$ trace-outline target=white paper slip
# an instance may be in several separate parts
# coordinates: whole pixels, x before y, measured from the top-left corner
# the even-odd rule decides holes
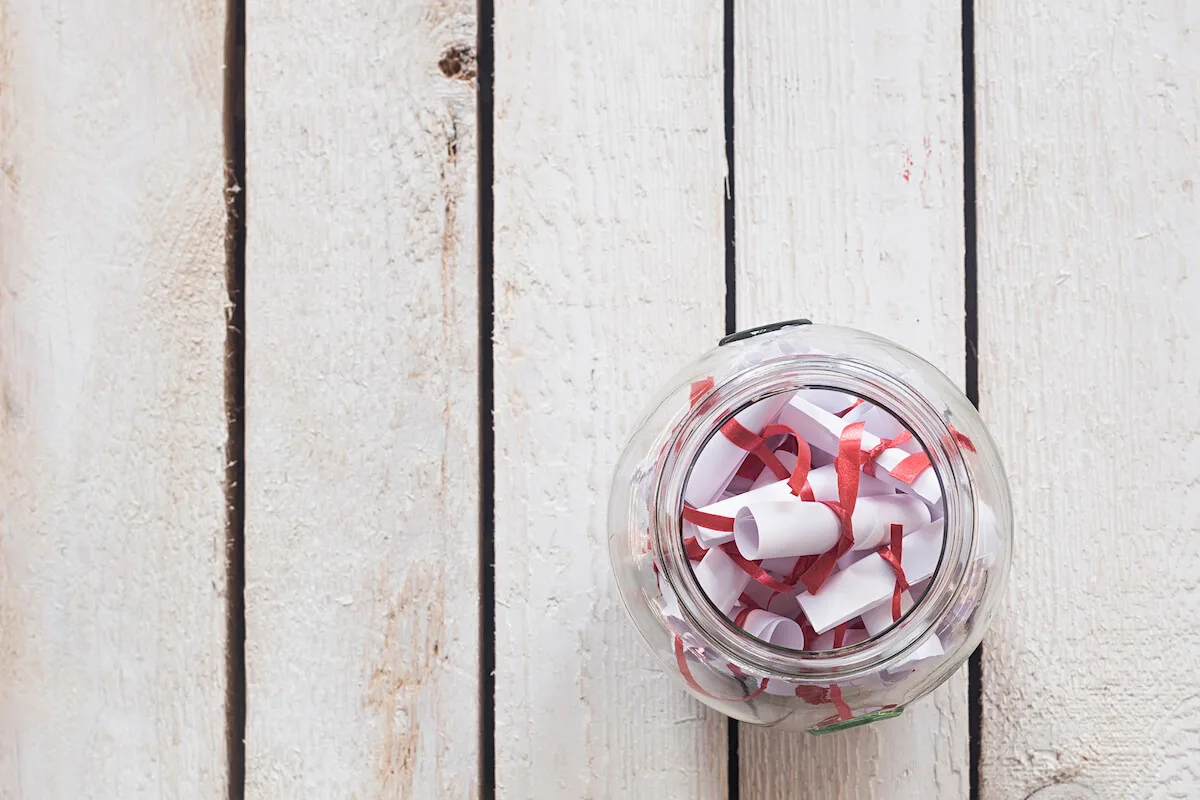
[[[779,421],[793,429],[813,447],[830,454],[836,454],[843,431],[850,423],[796,396],[779,411]],[[941,488],[934,470],[930,467],[923,470],[910,485],[894,478],[888,473],[912,454],[899,447],[885,449],[875,460],[875,477],[893,488],[919,497],[929,505],[935,505],[941,501]],[[874,449],[882,440],[864,429],[861,446],[866,452]]]
[[[877,553],[873,553],[843,570],[833,573],[816,594],[802,592],[795,598],[816,631],[822,633],[835,627],[890,599],[896,582],[896,574],[891,565]],[[908,582],[913,583],[931,576],[940,558],[944,536],[943,523],[937,522],[928,525],[905,537],[901,558],[901,564]]]

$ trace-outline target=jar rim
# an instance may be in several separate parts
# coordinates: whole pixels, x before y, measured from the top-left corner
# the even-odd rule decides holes
[[[873,673],[895,664],[916,649],[960,599],[975,546],[975,508],[972,478],[954,432],[925,396],[898,377],[864,361],[840,355],[796,354],[760,361],[713,386],[682,418],[666,445],[666,457],[659,461],[653,481],[655,514],[651,518],[651,545],[688,623],[729,662],[749,673],[798,682],[842,680]],[[944,535],[941,555],[924,594],[902,618],[877,636],[837,650],[811,651],[779,648],[747,633],[714,607],[694,575],[683,544],[682,516],[684,487],[701,449],[728,419],[746,407],[774,395],[801,389],[828,389],[858,396],[887,410],[910,431],[928,455],[942,489]]]

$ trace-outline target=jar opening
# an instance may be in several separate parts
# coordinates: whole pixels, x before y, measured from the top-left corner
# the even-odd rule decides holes
[[[761,674],[793,679],[829,680],[874,671],[912,653],[953,603],[962,583],[967,557],[972,549],[973,505],[967,470],[952,431],[922,395],[900,379],[862,361],[823,355],[795,355],[756,363],[698,397],[673,434],[655,480],[651,541],[655,556],[689,623],[730,663]],[[694,570],[685,545],[684,509],[695,497],[690,493],[703,448],[742,412],[800,391],[818,391],[851,396],[894,422],[912,438],[909,449],[926,457],[941,497],[941,546],[931,573],[898,617],[868,636],[836,649],[816,649],[817,641],[755,635],[710,599]],[[742,526],[746,544],[754,544],[753,526],[748,522]]]
[[[842,392],[827,386],[809,386],[796,392],[777,392],[727,412],[687,466],[680,509],[683,542],[694,578],[706,590],[704,599],[713,611],[731,621],[744,635],[787,652],[818,653],[863,643],[866,647],[916,612],[935,576],[902,567],[904,536],[924,526],[922,541],[933,533],[939,554],[944,546],[945,519],[939,502],[932,513],[924,500],[876,477],[891,478],[877,460],[894,465],[899,460],[933,463],[921,438],[894,411],[861,394]],[[895,572],[894,584],[885,588],[875,575],[874,589],[888,588],[887,601],[828,630],[818,631],[795,599],[820,578],[822,552],[837,557],[833,570],[849,569],[836,583],[852,587],[856,571],[850,567],[872,555],[884,560]],[[778,406],[789,400],[815,405],[865,438],[850,470],[839,469],[835,441],[803,436],[783,422],[799,408]],[[719,547],[734,557],[743,571],[729,576],[741,592],[730,609],[728,596],[714,601],[713,574],[702,561],[710,547]],[[748,421],[762,432],[761,438],[740,442],[742,450],[725,449],[724,465],[705,455],[725,445],[731,427],[744,428],[738,420]],[[840,554],[839,510],[848,490],[854,513],[853,545]],[[711,496],[713,482],[705,472],[716,472],[723,487],[719,496]],[[709,500],[695,515],[698,523],[688,525],[689,511]],[[934,469],[939,497],[945,487]],[[713,532],[705,523],[733,528]],[[758,426],[760,419],[777,419],[777,423]],[[703,485],[693,491],[693,478]]]

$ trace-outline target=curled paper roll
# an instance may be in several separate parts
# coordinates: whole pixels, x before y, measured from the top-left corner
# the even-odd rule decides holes
[[[817,594],[802,592],[796,596],[796,600],[817,632],[821,634],[891,599],[896,582],[896,573],[890,564],[876,552],[831,575]],[[904,537],[901,564],[908,583],[915,583],[932,575],[940,559],[944,535],[943,524],[936,521]]]
[[[777,480],[769,470],[764,470],[752,487],[750,491],[775,486],[773,490],[756,495],[749,492],[734,496],[742,498],[743,504],[739,507],[737,502],[724,503],[719,511],[716,504],[699,510],[724,516],[734,516],[739,509],[751,503],[768,499],[786,499],[794,496],[787,480]],[[832,463],[810,470],[807,479],[814,500],[835,502],[839,500],[836,467]],[[860,475],[858,497],[892,495],[896,491],[885,483],[870,476]],[[797,459],[797,455],[780,451],[777,455],[787,469],[794,470]]]
[[[741,509],[735,518],[734,539],[739,552],[745,557],[752,560],[780,558],[819,554],[831,548],[837,541],[840,534],[840,524],[837,515],[823,504],[794,499],[754,504]]]
[[[709,439],[694,462],[684,493],[685,502],[695,507],[705,506],[713,502],[729,484],[745,458],[747,452],[735,444],[723,433],[718,431]],[[757,435],[767,423],[774,419],[781,408],[789,401],[790,395],[781,394],[760,401],[740,411],[733,419],[743,427]]]
[[[734,518],[740,509],[751,503],[781,500],[794,497],[786,480],[778,480],[739,495],[721,500],[698,509],[701,513],[718,517]],[[734,537],[733,531],[723,531],[706,527],[685,521],[684,528],[684,539],[694,535],[702,546],[709,548],[732,541]]]
[[[797,396],[779,411],[779,422],[789,426],[808,442],[810,446],[831,454],[837,454],[842,431],[850,423]],[[875,460],[877,478],[893,488],[920,498],[930,506],[941,502],[941,488],[934,470],[927,466],[910,484],[893,477],[889,473],[912,454],[899,447],[892,447],[882,451]],[[864,451],[870,451],[880,444],[880,438],[864,430],[862,437],[862,447]]]
[[[839,500],[836,468],[834,463],[811,470],[808,474],[808,481],[815,500],[835,502]],[[863,474],[859,476],[859,487],[858,496],[877,496],[894,494],[894,490],[884,482],[870,476]]]
[[[764,610],[753,610],[748,613],[742,624],[743,629],[751,635],[775,645],[795,649],[803,649],[803,633],[800,625],[793,620]]]
[[[695,577],[713,605],[725,615],[729,615],[734,606],[750,581],[750,576],[719,548],[713,548],[708,551],[694,569]]]
[[[734,525],[734,539],[739,552],[748,559],[755,560],[821,554],[833,548],[841,534],[841,523],[836,513],[823,503],[803,501],[794,497],[790,499],[751,504],[737,512]],[[875,549],[887,541],[892,524],[901,524],[906,531],[913,531],[930,521],[928,508],[917,499],[902,495],[863,497],[858,500],[851,518],[854,535],[854,550]]]

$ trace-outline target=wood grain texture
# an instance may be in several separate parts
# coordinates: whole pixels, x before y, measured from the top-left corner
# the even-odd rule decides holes
[[[1193,671],[1200,653],[1200,584],[1200,330],[1197,326],[1200,219],[1200,7],[1193,3],[1066,2],[1033,6],[985,0],[978,16],[981,407],[1006,456],[1013,488],[1017,535],[1012,581],[997,624],[985,643],[982,798],[1007,800],[1059,781],[1088,787],[1100,798],[1188,798],[1200,796],[1200,691]]]
[[[620,604],[607,558],[607,498],[615,461],[636,418],[670,375],[721,337],[723,315],[723,158],[720,5],[670,0],[579,3],[562,0],[537,4],[498,2],[496,10],[496,79],[495,160],[496,688],[497,796],[503,798],[724,798],[726,794],[726,721],[691,699],[657,667]]]
[[[278,0],[247,5],[247,459],[246,524],[248,721],[247,797],[470,797],[478,789],[478,433],[474,5],[470,0],[300,4]]]
[[[225,743],[224,448],[225,231],[222,108],[224,2],[167,4],[138,0],[103,0],[62,9],[58,3],[6,0],[0,8],[0,798],[184,798],[224,796],[227,779]]]
[[[741,0],[735,5],[735,144],[738,328],[805,315],[824,323],[854,325],[887,336],[919,352],[961,383],[964,367],[962,128],[960,4],[943,0],[919,7],[885,3],[797,3]],[[741,726],[741,796],[745,799],[965,798],[968,793],[968,734],[965,667],[950,682],[894,720],[823,738]]]

